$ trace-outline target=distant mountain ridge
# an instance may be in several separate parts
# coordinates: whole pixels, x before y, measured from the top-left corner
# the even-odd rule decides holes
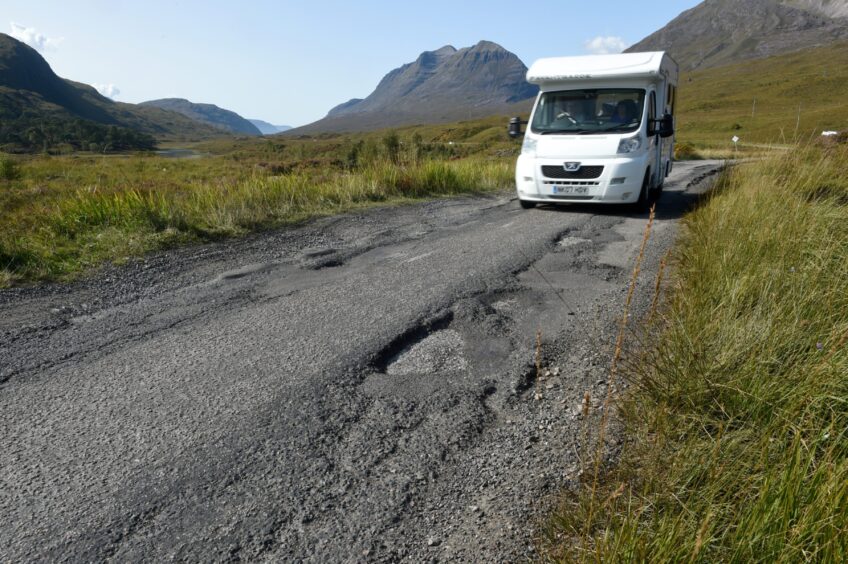
[[[87,138],[106,137],[108,132],[97,130],[104,127],[121,128],[156,137],[202,138],[216,134],[215,130],[178,114],[154,108],[141,108],[136,105],[116,102],[99,94],[93,87],[59,77],[36,50],[8,35],[0,33],[0,142],[26,146],[33,144],[45,146],[59,142],[54,136],[72,129],[85,129]],[[129,140],[135,136],[114,130],[110,135],[112,139],[119,137]],[[85,124],[70,125],[77,120],[84,120]],[[37,142],[29,138],[42,137]]]
[[[457,49],[449,45],[436,50],[422,53],[414,62],[406,64],[388,73],[369,96],[363,99],[353,99],[332,108],[324,119],[290,131],[296,133],[366,130],[418,123],[436,123],[489,115],[527,110],[538,89],[526,82],[527,68],[519,58],[499,45],[488,41],[482,41],[471,47]]]
[[[150,106],[179,113],[185,116],[200,122],[223,130],[232,133],[251,135],[262,135],[261,131],[252,123],[235,112],[221,108],[213,104],[201,103],[196,103],[180,98],[167,98],[143,102],[139,106]]]
[[[258,128],[263,135],[271,135],[284,132],[293,128],[291,126],[283,125],[274,125],[266,121],[257,119],[249,119],[248,121]]]
[[[788,0],[783,2],[776,0],[706,0],[692,9],[685,11],[661,29],[629,48],[626,52],[666,50],[677,60],[683,70],[720,66],[744,60],[759,58],[821,46],[848,39],[848,19],[839,16],[848,13],[848,0]]]

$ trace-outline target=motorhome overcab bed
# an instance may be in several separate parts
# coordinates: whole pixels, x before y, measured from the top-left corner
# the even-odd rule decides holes
[[[653,196],[659,196],[665,178],[671,171],[674,147],[674,111],[678,74],[678,64],[663,51],[613,55],[549,58],[537,60],[528,71],[526,80],[541,87],[529,120],[516,170],[516,188],[522,207],[529,208],[539,203],[631,203],[641,207]],[[520,136],[522,122],[516,117],[510,121],[509,134],[514,137]]]

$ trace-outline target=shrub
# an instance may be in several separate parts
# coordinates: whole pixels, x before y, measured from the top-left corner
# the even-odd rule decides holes
[[[393,163],[397,164],[399,160],[400,141],[398,136],[395,132],[391,132],[383,137],[382,141],[385,148],[388,159]]]
[[[18,179],[21,175],[19,167],[13,158],[4,154],[0,154],[0,179],[9,181]]]
[[[693,160],[700,159],[701,157],[693,145],[687,142],[683,142],[675,144],[674,156],[675,160]]]

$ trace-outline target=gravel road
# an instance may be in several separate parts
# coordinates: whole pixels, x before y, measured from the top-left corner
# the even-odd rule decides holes
[[[436,201],[320,219],[306,225],[229,242],[167,252],[105,269],[77,283],[0,291],[0,557],[0,561],[283,561],[287,562],[520,561],[532,556],[534,531],[553,494],[574,478],[580,453],[580,405],[587,390],[593,399],[603,397],[616,322],[647,217],[621,208],[580,207],[521,209],[510,194]],[[709,184],[721,162],[679,163],[666,183],[640,284],[634,318],[650,303],[658,260],[674,240],[677,220]],[[538,329],[548,377],[537,381],[533,361]]]

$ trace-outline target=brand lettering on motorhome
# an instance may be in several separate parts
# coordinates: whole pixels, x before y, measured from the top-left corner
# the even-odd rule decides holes
[[[561,75],[549,77],[551,81],[552,80],[561,80],[582,79],[589,79],[594,77],[589,74],[574,74],[572,75]]]

